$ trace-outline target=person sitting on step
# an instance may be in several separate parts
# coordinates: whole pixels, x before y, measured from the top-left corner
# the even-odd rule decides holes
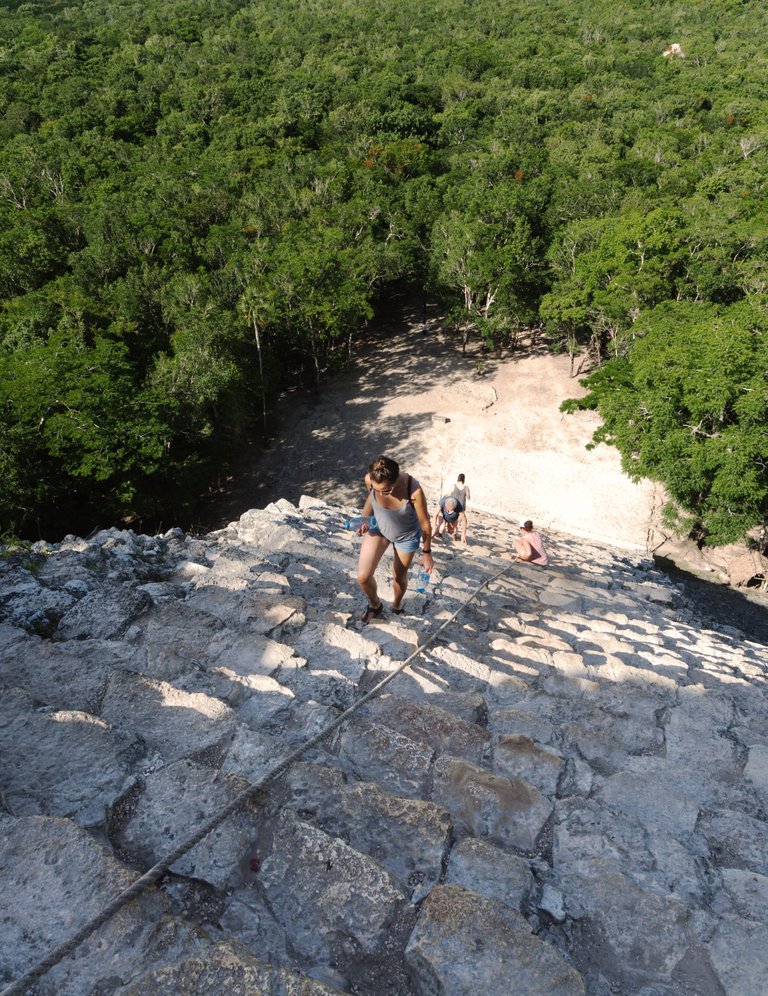
[[[527,562],[543,566],[548,566],[549,558],[544,546],[541,534],[533,530],[533,523],[531,519],[523,518],[520,522],[521,535],[516,544],[516,560]]]

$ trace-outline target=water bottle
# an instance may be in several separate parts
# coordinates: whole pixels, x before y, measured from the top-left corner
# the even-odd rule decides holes
[[[376,520],[374,516],[356,516],[347,520],[345,526],[346,530],[357,531],[362,525],[367,524],[370,530],[376,528]]]
[[[420,567],[418,574],[416,588],[417,592],[425,593],[428,588],[431,574]]]

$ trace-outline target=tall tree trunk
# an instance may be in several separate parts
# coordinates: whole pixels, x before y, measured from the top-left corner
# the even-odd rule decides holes
[[[311,343],[313,366],[314,394],[320,394],[320,364],[316,337],[314,333],[311,336]]]
[[[259,327],[255,317],[253,320],[253,328],[257,351],[259,371],[261,394],[263,433],[263,443],[265,447],[268,446],[267,413],[266,402],[266,396],[263,369],[262,347]]]

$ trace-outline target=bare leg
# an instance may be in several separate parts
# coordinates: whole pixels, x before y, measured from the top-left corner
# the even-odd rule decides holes
[[[358,561],[357,574],[358,585],[367,597],[370,607],[378,608],[381,603],[377,593],[377,585],[374,577],[375,571],[389,543],[383,536],[376,536],[366,533],[363,538]]]
[[[517,542],[516,547],[516,553],[518,558],[523,561],[530,561],[536,556],[536,552],[529,542],[524,537],[520,537]]]
[[[466,514],[462,512],[459,517],[459,524],[461,532],[461,541],[462,545],[466,546],[467,544],[466,538],[467,528],[467,519]]]
[[[399,610],[402,601],[405,595],[408,585],[408,571],[417,551],[409,553],[398,551],[395,547],[394,551],[393,570],[393,590],[394,594],[393,605],[393,610]]]

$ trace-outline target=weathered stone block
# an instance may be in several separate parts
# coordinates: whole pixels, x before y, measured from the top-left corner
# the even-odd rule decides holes
[[[338,759],[342,767],[363,781],[375,781],[391,793],[409,798],[422,798],[426,796],[431,764],[435,753],[432,749],[384,726],[373,724],[363,720],[357,720],[343,729],[338,741]]]
[[[288,771],[287,780],[291,792],[290,807],[303,819],[331,834],[341,837],[352,847],[379,861],[409,891],[412,902],[419,902],[441,878],[443,860],[448,849],[452,827],[448,811],[432,803],[393,796],[370,782],[347,783],[340,771],[315,765],[297,763]]]
[[[500,736],[493,748],[492,765],[494,772],[510,777],[522,778],[545,795],[554,797],[563,764],[562,758],[551,750],[544,749],[536,745],[531,737],[521,734],[506,734]]]
[[[406,901],[406,892],[378,863],[354,850],[339,839],[297,820],[287,812],[281,816],[273,838],[272,853],[263,861],[259,875],[259,882],[277,919],[282,923],[294,948],[307,958],[328,958],[334,949],[349,956],[357,949],[372,955],[385,944],[389,924]]]
[[[169,760],[196,756],[227,741],[234,731],[234,715],[231,709],[219,700],[198,692],[185,692],[166,682],[156,681],[126,672],[113,674],[108,683],[100,712],[101,716],[114,726],[137,734]]]
[[[729,996],[755,996],[766,991],[766,980],[768,976],[768,927],[764,922],[758,923],[733,916],[725,916],[719,920],[716,931],[707,948],[712,965],[725,993]]]
[[[424,702],[418,703],[390,694],[375,698],[365,705],[361,713],[372,722],[380,723],[430,747],[437,753],[446,753],[480,763],[490,743],[490,737],[487,729],[461,719],[441,707]]]
[[[103,720],[82,712],[40,712],[33,709],[32,700],[22,693],[4,690],[0,699],[0,791],[10,812],[18,816],[44,814],[54,816],[71,816],[79,825],[92,826],[103,822],[106,808],[118,795],[127,776],[143,752],[143,746],[132,736],[116,732]]]
[[[464,838],[456,843],[450,853],[444,883],[457,885],[497,903],[502,903],[520,912],[534,889],[534,879],[528,864],[524,859],[502,850],[486,841],[473,838]]]
[[[573,956],[577,967],[598,972],[618,991],[633,992],[654,982],[671,981],[672,972],[696,940],[689,929],[690,913],[681,902],[639,888],[610,862],[599,859],[585,859],[558,873],[554,882],[564,895],[568,918],[572,920]]]
[[[304,976],[288,967],[270,964],[255,957],[245,947],[220,943],[199,954],[192,955],[176,963],[151,970],[125,988],[120,990],[120,996],[208,996],[213,993],[244,994],[256,996],[273,993],[288,996],[343,996],[340,992],[316,980]]]
[[[738,868],[768,875],[768,824],[737,811],[723,810],[704,814],[697,825],[697,830],[708,842],[712,859],[715,864],[724,868]]]
[[[109,639],[122,636],[132,622],[151,603],[148,594],[138,591],[129,584],[112,584],[105,582],[99,589],[90,592],[72,606],[61,619],[56,630],[56,638],[62,640],[78,640],[86,638]]]
[[[152,866],[248,787],[247,782],[232,775],[224,776],[207,768],[182,760],[147,775],[118,802],[110,816],[110,836],[114,843],[137,864],[146,869]],[[221,890],[239,880],[242,865],[246,867],[257,832],[253,814],[247,805],[229,816],[171,867],[173,873],[207,882]]]
[[[534,936],[528,923],[511,909],[495,905],[482,897],[453,885],[435,887],[422,905],[416,925],[406,949],[406,956],[420,994],[444,994],[448,996],[475,996],[479,993],[547,994],[551,996],[582,996],[586,990],[579,974],[554,947]]]
[[[503,846],[526,852],[534,852],[539,834],[552,813],[552,806],[537,790],[522,779],[504,777],[462,760],[445,756],[436,760],[433,777],[432,799],[449,810],[459,832],[489,839]]]

